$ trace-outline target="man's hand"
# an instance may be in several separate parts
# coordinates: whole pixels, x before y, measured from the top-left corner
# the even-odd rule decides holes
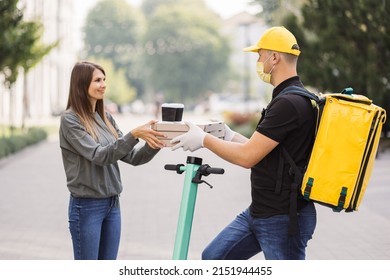
[[[182,147],[184,151],[190,150],[192,152],[198,150],[198,149],[203,147],[203,142],[206,135],[206,131],[205,133],[201,128],[194,124],[189,122],[185,122],[188,127],[189,125],[189,131],[186,133],[182,135],[175,137],[169,142],[173,144],[178,143],[172,147],[173,151],[181,147]]]
[[[226,141],[232,141],[232,140],[236,134],[236,132],[234,132],[227,124],[223,125],[225,126],[225,135],[223,139]]]

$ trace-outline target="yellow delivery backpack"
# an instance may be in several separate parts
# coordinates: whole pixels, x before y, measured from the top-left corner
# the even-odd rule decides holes
[[[317,132],[312,152],[303,179],[301,190],[304,198],[313,200],[331,207],[336,211],[344,210],[348,212],[357,210],[360,204],[371,175],[383,125],[386,118],[385,110],[373,104],[371,100],[364,96],[353,94],[352,89],[348,89],[339,94],[323,94],[324,102]]]
[[[311,154],[306,167],[298,177],[303,176],[298,185],[304,198],[332,208],[336,212],[342,211],[351,212],[358,209],[361,202],[371,175],[383,125],[386,119],[386,111],[373,103],[366,96],[354,94],[352,88],[345,89],[342,93],[322,94],[318,96],[308,92],[301,88],[293,86],[286,88],[286,92],[297,94],[309,97],[318,112],[316,134]],[[298,168],[283,147],[286,157],[293,169]]]

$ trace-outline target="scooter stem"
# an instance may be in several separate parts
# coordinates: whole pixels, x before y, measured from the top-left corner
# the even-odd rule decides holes
[[[189,245],[192,227],[192,224],[196,200],[198,185],[198,183],[191,182],[202,163],[202,159],[195,157],[187,157],[187,163],[185,167],[181,165],[180,170],[185,170],[185,177],[183,189],[179,216],[177,229],[174,248],[173,256],[173,260],[183,260],[187,259]]]

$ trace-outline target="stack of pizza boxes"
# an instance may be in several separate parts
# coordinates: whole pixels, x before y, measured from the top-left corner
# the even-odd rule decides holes
[[[175,145],[169,142],[176,137],[188,132],[189,128],[184,122],[179,122],[159,121],[152,126],[152,129],[163,133],[167,137],[159,138],[168,147]],[[224,122],[220,121],[212,121],[208,122],[200,123],[197,124],[201,129],[207,133],[209,133],[215,137],[223,139],[225,135],[225,129]]]

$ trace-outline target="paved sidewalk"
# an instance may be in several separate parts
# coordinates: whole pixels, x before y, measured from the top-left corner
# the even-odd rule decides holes
[[[165,164],[185,163],[186,158],[190,155],[203,158],[203,162],[215,167],[225,168],[225,174],[203,177],[206,181],[213,185],[213,190],[204,184],[199,185],[198,193],[188,259],[198,260],[203,249],[219,231],[248,205],[250,201],[249,171],[221,160],[208,151],[203,149],[193,153],[178,151],[173,152],[168,148],[161,150],[149,164],[135,167],[120,163],[124,190],[121,196],[122,218],[122,236],[119,255],[119,259],[146,260],[171,259],[172,255],[184,176],[163,169]],[[69,194],[66,187],[58,139],[56,135],[47,141],[26,149],[0,162],[0,259],[16,260],[20,259],[31,260],[72,259],[71,243],[67,222],[67,210]],[[388,206],[390,201],[390,153],[388,152],[376,160],[372,177],[359,211],[352,213],[334,213],[329,209],[318,205],[318,224],[314,238],[309,243],[307,251],[307,260],[390,260],[390,211]],[[145,119],[132,117],[132,121],[125,116],[117,119],[123,131],[135,124],[141,125]],[[254,259],[262,259],[261,253]]]

